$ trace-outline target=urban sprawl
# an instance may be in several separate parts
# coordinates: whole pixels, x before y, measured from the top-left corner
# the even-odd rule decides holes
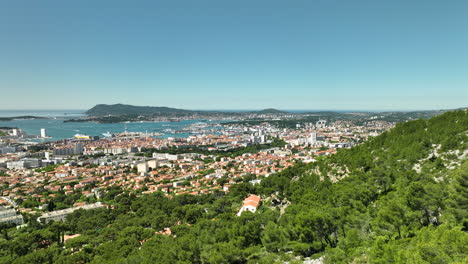
[[[29,214],[34,215],[39,222],[63,220],[67,214],[79,209],[86,210],[103,207],[112,208],[112,204],[106,204],[101,198],[116,188],[133,191],[137,195],[160,192],[169,197],[182,194],[197,195],[215,192],[229,192],[231,186],[248,177],[251,184],[257,184],[264,178],[281,171],[298,162],[313,162],[321,156],[331,155],[341,148],[349,148],[383,132],[393,127],[395,123],[371,119],[359,125],[345,119],[332,122],[321,120],[314,123],[298,123],[295,128],[279,128],[266,121],[257,125],[250,125],[243,123],[209,124],[198,122],[184,129],[192,134],[185,138],[176,137],[156,138],[145,133],[133,133],[125,132],[104,137],[77,137],[58,141],[31,143],[31,136],[26,135],[20,128],[2,128],[0,136],[0,223],[23,225],[25,221],[22,215]],[[249,197],[241,210],[254,210],[258,203],[258,197]],[[40,137],[47,138],[47,129],[41,129]],[[180,131],[172,131],[175,135]]]

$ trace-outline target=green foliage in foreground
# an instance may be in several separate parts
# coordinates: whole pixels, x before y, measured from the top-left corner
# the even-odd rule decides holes
[[[336,155],[322,159],[314,164],[298,164],[263,180],[260,185],[252,185],[246,180],[232,187],[228,196],[221,193],[198,196],[179,196],[169,199],[160,194],[139,196],[113,188],[104,199],[115,205],[115,210],[103,209],[91,211],[78,211],[69,216],[65,222],[41,225],[32,218],[28,227],[23,229],[5,228],[0,243],[0,263],[278,263],[322,256],[327,263],[468,263],[468,162],[460,156],[467,148],[468,115],[465,110],[444,114],[427,121],[421,120],[400,124],[393,130],[349,150],[340,150]],[[235,216],[243,198],[250,193],[260,194],[264,201],[256,213],[245,212],[239,217]],[[63,244],[62,235],[76,233],[82,235]],[[166,227],[171,227],[173,236],[154,234]]]

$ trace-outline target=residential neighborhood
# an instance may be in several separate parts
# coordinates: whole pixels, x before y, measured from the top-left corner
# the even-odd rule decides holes
[[[259,183],[262,179],[300,162],[309,163],[323,156],[335,154],[340,148],[349,148],[391,128],[394,124],[388,122],[371,120],[364,125],[357,125],[349,121],[334,121],[320,120],[315,123],[296,124],[296,128],[279,128],[267,122],[254,125],[239,123],[208,125],[202,122],[195,123],[184,130],[197,131],[185,137],[176,137],[159,138],[143,133],[134,133],[124,132],[100,139],[91,139],[73,138],[32,145],[18,144],[22,140],[13,136],[18,130],[6,130],[11,136],[2,137],[3,144],[0,159],[0,173],[1,195],[16,202],[15,210],[24,213],[43,213],[40,218],[44,221],[63,219],[66,212],[99,204],[104,196],[113,188],[135,191],[137,195],[160,192],[169,197],[182,194],[197,195],[218,192],[229,192],[230,188],[247,176],[252,178],[251,184]],[[254,212],[258,205],[253,206],[248,203],[239,212],[246,210]],[[22,224],[18,217],[3,220]],[[56,208],[50,204],[58,201],[60,205]]]

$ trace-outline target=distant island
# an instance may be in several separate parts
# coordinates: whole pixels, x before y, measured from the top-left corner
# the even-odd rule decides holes
[[[269,108],[267,109],[261,110],[256,112],[256,113],[261,114],[285,114],[289,112],[278,110],[273,108]]]
[[[85,112],[86,117],[65,120],[64,122],[87,122],[110,123],[129,122],[152,121],[178,121],[182,119],[216,119],[232,117],[233,118],[239,118],[248,117],[253,118],[269,116],[287,115],[291,114],[287,112],[271,108],[258,111],[244,111],[234,112],[230,111],[190,110],[174,108],[162,106],[138,106],[123,104],[98,104]]]
[[[84,112],[89,116],[95,116],[118,115],[147,115],[176,114],[186,115],[187,114],[222,114],[220,113],[229,114],[240,114],[241,112],[210,111],[206,110],[190,110],[174,108],[162,106],[138,106],[123,104],[114,104],[110,105],[106,104],[99,104]],[[262,110],[258,111],[243,112],[243,114],[253,113],[262,114],[275,114],[288,113],[288,112],[270,108]]]
[[[14,117],[0,117],[0,121],[9,121],[23,119],[49,119],[46,117],[30,116],[18,116]]]
[[[194,111],[181,109],[166,107],[142,106],[137,106],[122,104],[114,104],[110,105],[104,104],[99,104],[84,112],[89,116],[94,116],[117,115],[143,115],[166,114],[182,114],[193,113],[197,111]]]

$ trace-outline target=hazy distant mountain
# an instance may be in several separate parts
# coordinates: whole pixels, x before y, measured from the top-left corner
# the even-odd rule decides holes
[[[99,104],[85,112],[86,114],[91,116],[114,115],[142,115],[165,114],[173,114],[177,113],[181,114],[186,113],[191,113],[195,111],[165,107],[140,106],[120,104],[106,105],[108,104]]]
[[[262,110],[256,112],[256,113],[263,114],[278,114],[287,113],[287,112],[279,110],[273,108],[270,108]]]
[[[115,116],[130,116],[141,115],[146,116],[159,115],[184,116],[194,114],[213,114],[228,115],[261,114],[291,114],[291,113],[272,108],[262,109],[264,110],[246,112],[242,111],[236,112],[188,110],[167,107],[149,106],[138,106],[122,104],[114,104],[110,105],[104,104],[99,104],[85,112],[88,116],[95,117],[106,116],[110,115]],[[300,114],[296,113],[299,116],[315,115],[325,119],[333,120],[338,119],[352,119],[375,116],[375,119],[397,122],[402,122],[400,121],[423,118],[427,119],[447,111],[449,110],[431,110],[427,111],[418,111],[404,112],[400,111],[390,112],[349,112],[345,113],[341,112],[325,111],[321,111],[305,112]]]
[[[122,104],[114,104],[110,105],[104,104],[99,104],[85,112],[90,116],[119,115],[144,115],[167,114],[179,114],[212,113],[225,113],[222,111],[197,111],[181,109],[167,107],[147,106],[138,106]],[[270,108],[259,111],[254,111],[250,113],[265,114],[281,114],[286,112],[271,108]],[[232,114],[237,112],[228,112]]]

